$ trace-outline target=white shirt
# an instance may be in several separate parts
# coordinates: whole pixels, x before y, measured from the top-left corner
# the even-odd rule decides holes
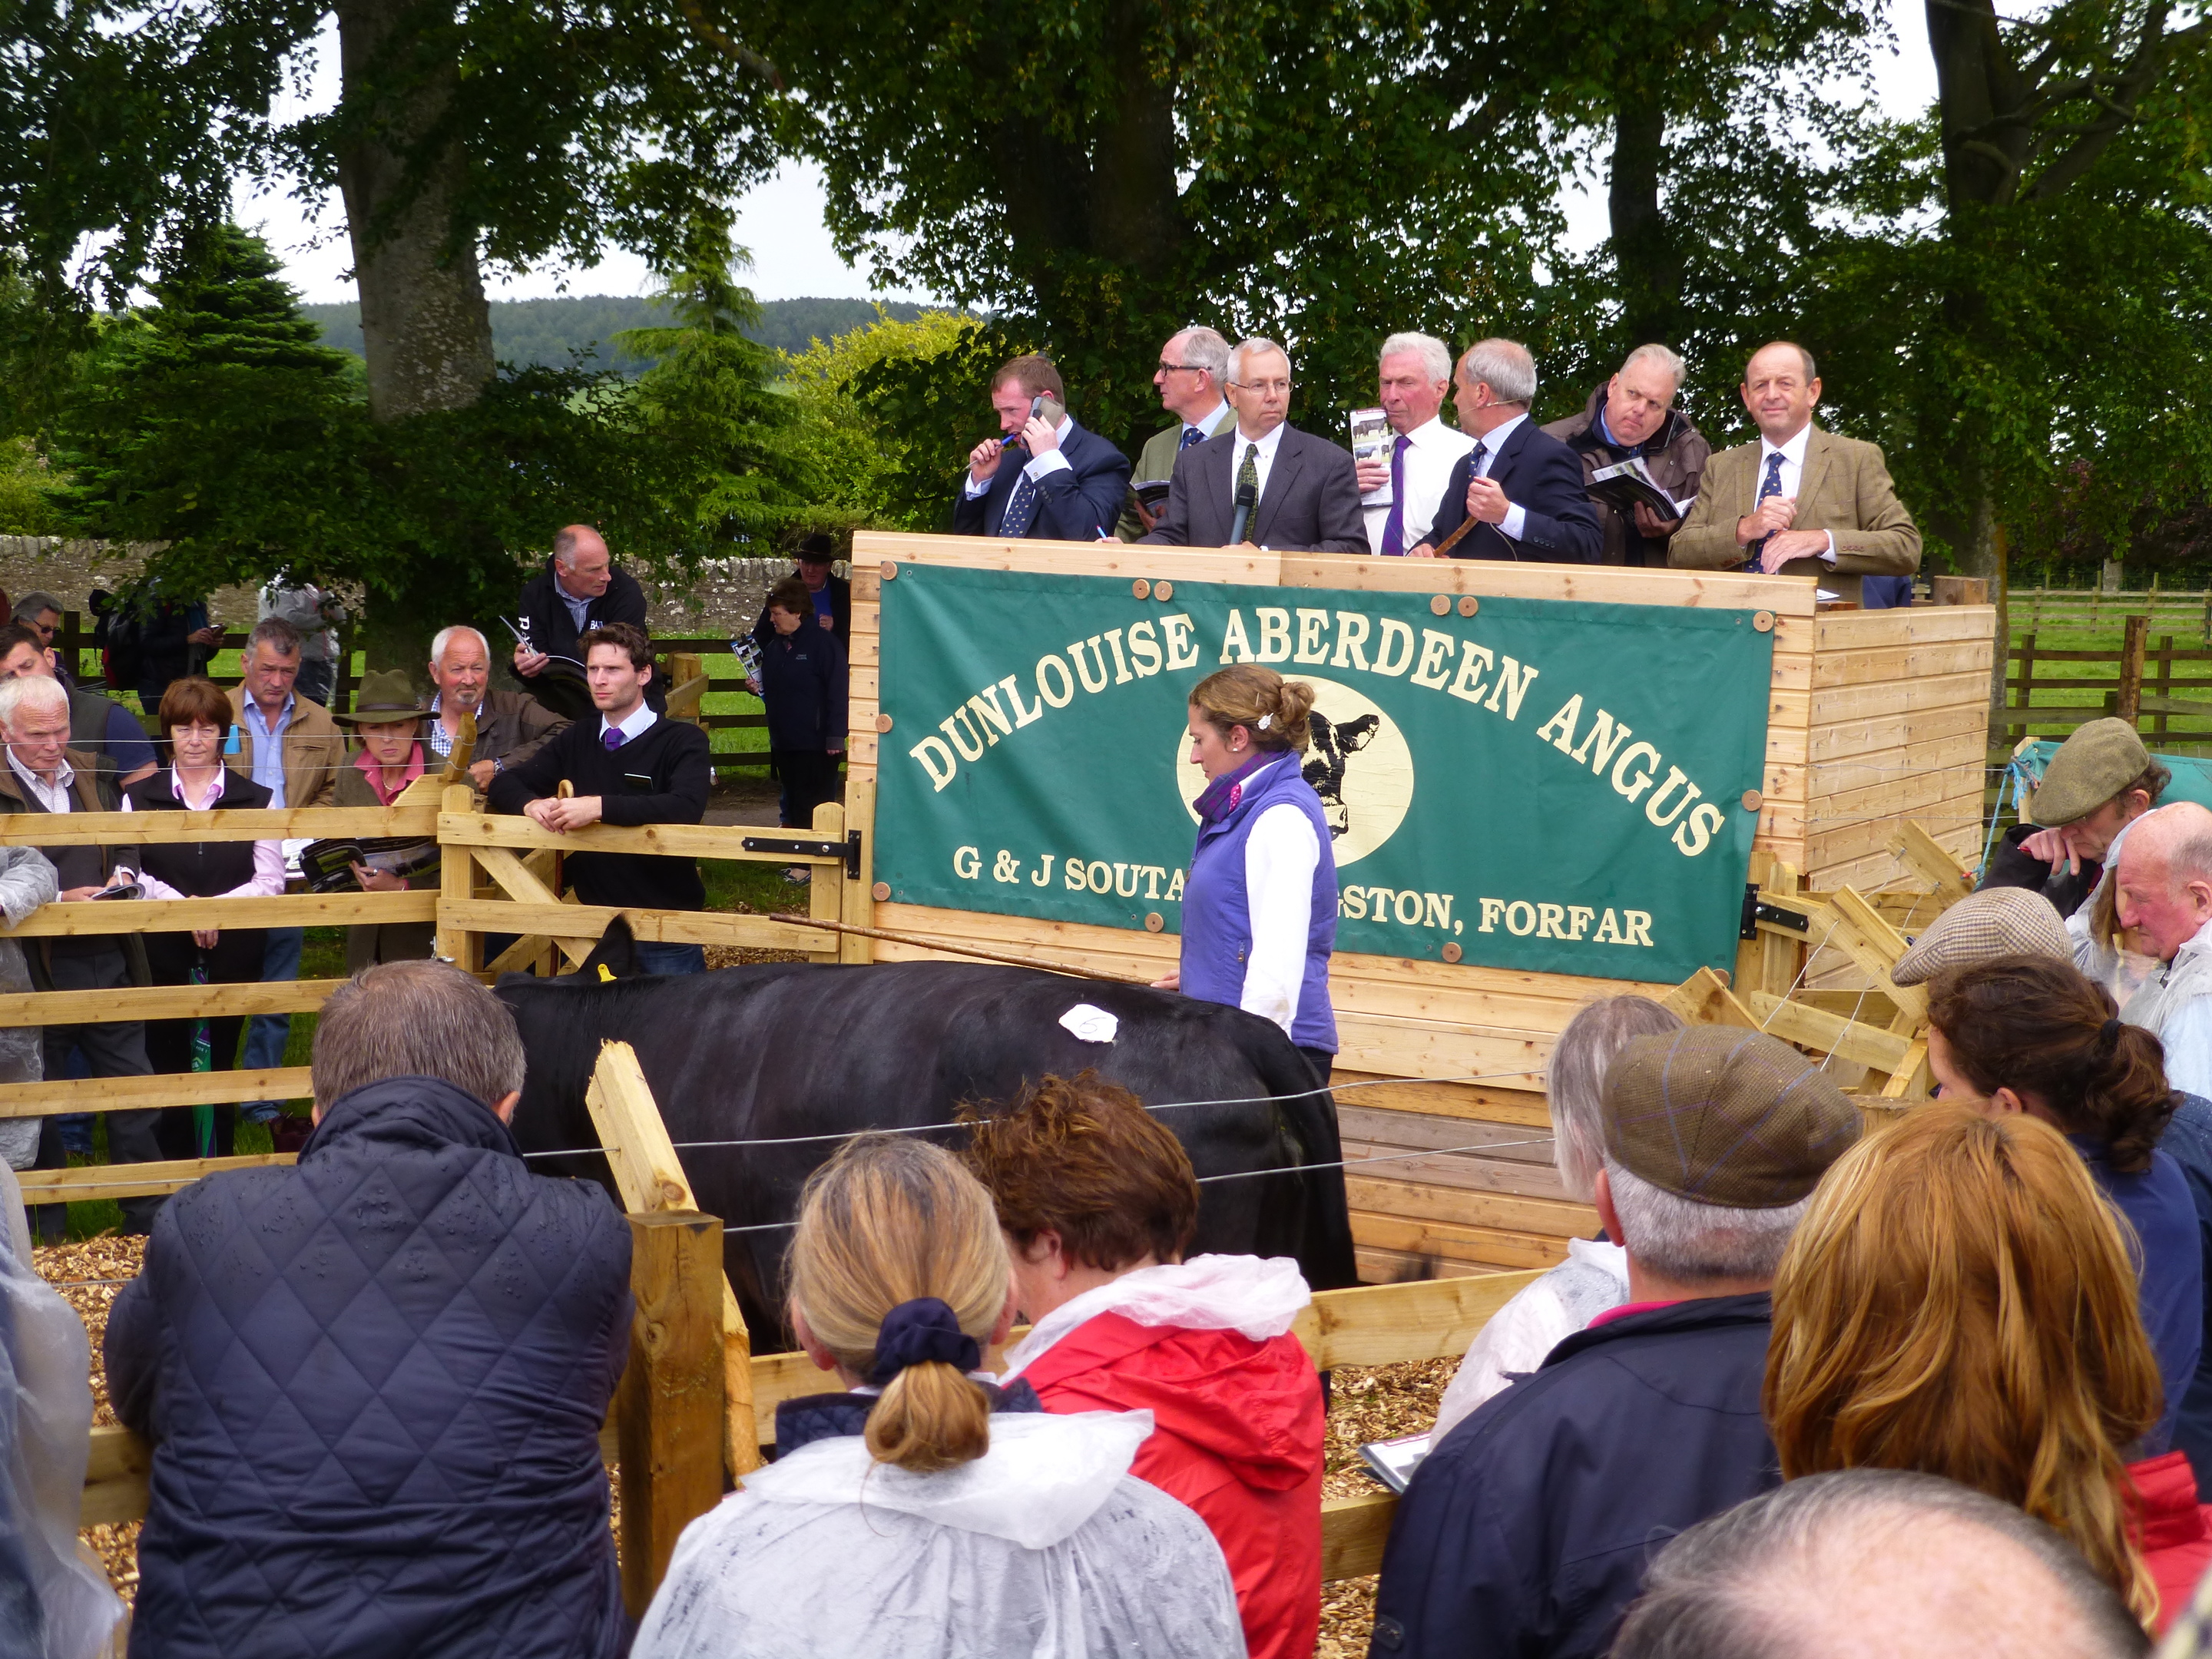
[[[590,597],[579,598],[569,593],[560,580],[556,560],[555,579],[555,586],[556,595],[570,615],[574,627],[580,633],[585,629],[587,611],[592,601]]]
[[[15,757],[11,747],[8,750],[8,762],[18,779],[33,793],[35,798],[49,813],[65,814],[71,811],[71,793],[75,775],[73,769],[65,759],[59,763],[54,775],[54,783],[49,784],[23,765]]]
[[[258,840],[252,842],[253,875],[245,882],[216,896],[276,896],[283,894],[285,884],[284,861],[281,840]],[[187,796],[181,774],[170,768],[173,795],[186,810],[204,811],[220,807],[225,790],[228,769],[218,768],[210,793],[197,804]],[[138,878],[143,896],[154,899],[182,899],[189,896],[153,875],[141,872]],[[131,795],[124,794],[121,810],[127,812],[137,811]]]
[[[1402,517],[1401,552],[1426,540],[1438,512],[1449,476],[1459,459],[1473,449],[1474,439],[1434,417],[1404,435],[1408,443],[1401,465],[1407,501]],[[1383,532],[1394,501],[1388,479],[1362,499],[1363,514],[1371,551],[1382,554]]]
[[[1264,499],[1273,462],[1277,453],[1286,423],[1279,422],[1267,434],[1256,440],[1249,439],[1239,427],[1232,430],[1231,436],[1234,447],[1231,459],[1229,481],[1230,503],[1233,515],[1237,477],[1243,466],[1248,449],[1256,449],[1255,461],[1258,480],[1258,489],[1255,508],[1256,518],[1256,501]]]
[[[1071,470],[1071,465],[1058,447],[1032,457],[1024,466],[1023,472],[1035,483],[1054,471]],[[988,493],[995,477],[978,482],[970,471],[966,482],[965,493],[969,499],[978,499]],[[1064,444],[1074,424],[1071,416],[1064,415],[1054,430],[1057,442]]]
[[[1756,511],[1756,493],[1764,489],[1770,457],[1779,454],[1783,459],[1780,471],[1780,495],[1794,499],[1798,495],[1812,426],[1809,422],[1779,447],[1761,436],[1759,472],[1754,487],[1754,507]],[[1832,532],[1827,532],[1828,548],[1819,556],[1832,565],[1836,557]]]
[[[603,744],[608,730],[619,729],[623,733],[625,745],[644,733],[656,722],[659,717],[647,703],[641,701],[635,710],[619,723],[609,722],[603,714],[599,737]]]
[[[1200,441],[1212,436],[1229,412],[1230,406],[1224,396],[1218,400],[1214,407],[1198,421],[1184,421],[1179,437],[1179,442],[1194,430]]]
[[[1504,422],[1486,434],[1471,440],[1470,447],[1480,445],[1484,452],[1480,461],[1470,468],[1470,478],[1488,477],[1510,435],[1529,416],[1524,412]],[[1509,503],[1504,517],[1498,527],[1509,538],[1518,541],[1524,538],[1526,511],[1520,504]]]
[[[2212,1098],[2212,996],[2188,996],[2172,1009],[2155,1032],[2165,1049],[2165,1074],[2171,1088]],[[2172,968],[2179,969],[2185,958],[2212,954],[2212,923],[2209,923],[2178,951]]]
[[[1289,1035],[1297,1012],[1306,970],[1315,873],[1321,844],[1310,817],[1290,803],[1279,803],[1259,814],[1246,838],[1244,860],[1247,905],[1252,941],[1238,1006],[1274,1022]],[[1248,788],[1280,762],[1257,769],[1247,781]]]

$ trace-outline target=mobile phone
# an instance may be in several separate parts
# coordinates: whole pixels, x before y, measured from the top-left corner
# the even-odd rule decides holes
[[[1042,394],[1033,398],[1031,406],[1031,416],[1042,419],[1055,428],[1066,412],[1059,400],[1048,394]]]

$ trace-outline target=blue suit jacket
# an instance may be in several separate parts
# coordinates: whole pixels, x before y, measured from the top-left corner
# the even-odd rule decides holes
[[[1121,511],[1132,469],[1131,462],[1112,443],[1073,422],[1060,448],[1069,466],[1049,471],[1037,485],[1038,499],[1026,536],[1030,538],[1086,541],[1113,533]],[[952,522],[955,534],[999,537],[1008,502],[1029,458],[1024,447],[1010,443],[985,495],[971,499],[967,494],[964,471]]]
[[[1580,456],[1569,447],[1526,419],[1514,429],[1489,465],[1487,476],[1498,483],[1510,501],[1523,508],[1526,517],[1522,540],[1516,543],[1491,524],[1479,523],[1452,550],[1450,557],[1534,562],[1597,563],[1601,557],[1602,530],[1585,489]],[[1455,463],[1427,542],[1436,547],[1467,519],[1466,498],[1472,467],[1472,452]]]

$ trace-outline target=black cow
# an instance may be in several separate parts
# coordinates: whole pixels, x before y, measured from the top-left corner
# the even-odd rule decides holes
[[[791,1220],[804,1180],[836,1150],[836,1138],[727,1148],[685,1143],[777,1140],[951,1121],[961,1106],[1007,1103],[1026,1081],[1092,1068],[1148,1103],[1220,1102],[1164,1111],[1199,1175],[1240,1177],[1205,1182],[1194,1250],[1295,1255],[1316,1290],[1352,1285],[1357,1279],[1341,1169],[1273,1174],[1340,1158],[1334,1104],[1283,1032],[1268,1021],[1225,1006],[1130,985],[1079,981],[1039,970],[986,964],[919,963],[861,966],[765,963],[687,977],[597,978],[598,962],[625,953],[628,931],[618,921],[582,973],[552,980],[504,975],[496,990],[515,1012],[528,1057],[527,1080],[514,1126],[526,1153],[599,1146],[585,1095],[604,1040],[633,1045],[702,1209],[735,1227]],[[790,1231],[783,1228],[727,1236],[725,1263],[755,1333],[782,1330],[781,1261]],[[1059,1023],[1067,1010],[1085,1002],[1119,1018],[1111,1043],[1083,1042]],[[610,1180],[603,1157],[535,1158],[532,1167]],[[929,1130],[927,1138],[957,1150],[964,1130]]]

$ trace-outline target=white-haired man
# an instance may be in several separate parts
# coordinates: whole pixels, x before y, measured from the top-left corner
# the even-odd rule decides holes
[[[2137,946],[2165,965],[2128,999],[2119,1018],[2156,1034],[2165,1048],[2165,1071],[2170,1086],[2193,1095],[2212,1097],[2212,811],[2194,802],[2178,802],[2148,812],[2130,824],[2120,845],[2114,895],[2119,925],[2133,933]]]
[[[1601,538],[1595,511],[1587,495],[1580,459],[1565,445],[1534,425],[1528,416],[1538,385],[1536,367],[1528,348],[1514,341],[1494,338],[1479,342],[1464,354],[1457,368],[1455,404],[1462,428],[1474,437],[1474,445],[1453,468],[1428,538],[1412,550],[1415,556],[1433,556],[1470,518],[1477,522],[1448,550],[1450,557],[1542,562],[1597,562]]]
[[[1401,332],[1385,338],[1378,356],[1378,398],[1395,437],[1389,456],[1356,463],[1370,550],[1381,556],[1400,556],[1425,540],[1443,500],[1454,465],[1473,448],[1474,440],[1439,418],[1443,402],[1451,389],[1452,365],[1449,349],[1441,340],[1417,332]]]
[[[569,722],[529,695],[489,689],[491,662],[489,642],[480,631],[465,623],[442,629],[433,640],[428,672],[436,689],[430,705],[434,716],[427,726],[429,746],[441,757],[452,755],[462,717],[472,714],[476,720],[476,741],[469,775],[477,790],[488,789],[492,777],[529,757]]]
[[[1237,414],[1236,428],[1193,447],[1176,467],[1165,509],[1146,544],[1221,548],[1236,543],[1277,550],[1365,554],[1369,546],[1361,519],[1357,475],[1348,450],[1285,423],[1293,386],[1291,359],[1281,345],[1257,337],[1242,341],[1231,353],[1229,399]]]
[[[1549,423],[1541,429],[1576,451],[1583,461],[1586,483],[1596,470],[1639,460],[1655,484],[1674,502],[1693,501],[1711,451],[1710,444],[1674,403],[1686,373],[1682,358],[1662,343],[1637,346],[1610,380],[1593,392],[1583,413]],[[1602,534],[1601,562],[1664,568],[1669,538],[1680,526],[1681,517],[1638,501],[1627,514],[1593,497]]]
[[[1881,451],[1873,444],[1823,431],[1813,424],[1822,389],[1812,354],[1794,342],[1775,341],[1749,358],[1740,394],[1760,433],[1759,441],[1712,455],[1694,505],[1669,545],[1668,562],[1674,568],[1748,570],[1814,577],[1819,585],[1850,604],[1862,604],[1861,580],[1864,575],[1909,576],[1919,569],[1921,534],[1896,493]]]
[[[100,775],[90,756],[70,748],[70,707],[67,690],[54,678],[35,675],[0,679],[0,734],[4,734],[6,764],[0,767],[0,812],[54,814],[118,811],[122,805],[111,776]],[[136,934],[102,933],[33,939],[25,954],[35,989],[108,992],[150,981],[143,946]],[[46,1077],[64,1077],[70,1048],[81,1048],[94,1079],[149,1073],[141,1021],[90,1022],[46,1028],[43,1065]],[[62,902],[93,901],[116,889],[133,891],[139,860],[135,845],[46,846],[38,848],[54,868]],[[106,1113],[110,1161],[118,1164],[156,1161],[162,1156],[155,1136],[158,1111],[148,1109]],[[42,1119],[36,1168],[61,1168],[67,1163],[57,1117]],[[162,1200],[158,1196],[122,1200],[126,1232],[146,1233]],[[46,1205],[35,1207],[34,1222],[43,1242],[58,1243],[66,1226],[65,1206]]]
[[[1236,417],[1225,394],[1230,345],[1216,330],[1200,325],[1181,330],[1164,345],[1153,380],[1164,409],[1177,419],[1146,441],[1133,473],[1128,501],[1116,527],[1120,539],[1132,543],[1158,526],[1167,487],[1182,452],[1231,428]]]
[[[1779,1484],[1778,1461],[1760,1414],[1774,1273],[1820,1176],[1861,1134],[1860,1111],[1811,1061],[1772,1037],[1730,1027],[1698,1025],[1629,1040],[1606,1072],[1602,1096],[1604,1155],[1595,1192],[1599,1218],[1626,1252],[1629,1298],[1554,1347],[1535,1372],[1487,1401],[1427,1452],[1393,1522],[1376,1601],[1375,1650],[1415,1659],[1475,1659],[1534,1653],[1570,1659],[1603,1656],[1641,1584],[1653,1541],[1670,1535]]]
[[[517,643],[511,663],[534,697],[553,712],[568,720],[585,718],[593,713],[579,641],[592,627],[618,622],[647,629],[647,605],[641,586],[626,572],[613,566],[606,542],[592,526],[574,523],[556,532],[548,564],[522,588],[519,599],[520,622],[530,644]],[[647,703],[658,712],[665,708],[665,696],[656,676]]]

